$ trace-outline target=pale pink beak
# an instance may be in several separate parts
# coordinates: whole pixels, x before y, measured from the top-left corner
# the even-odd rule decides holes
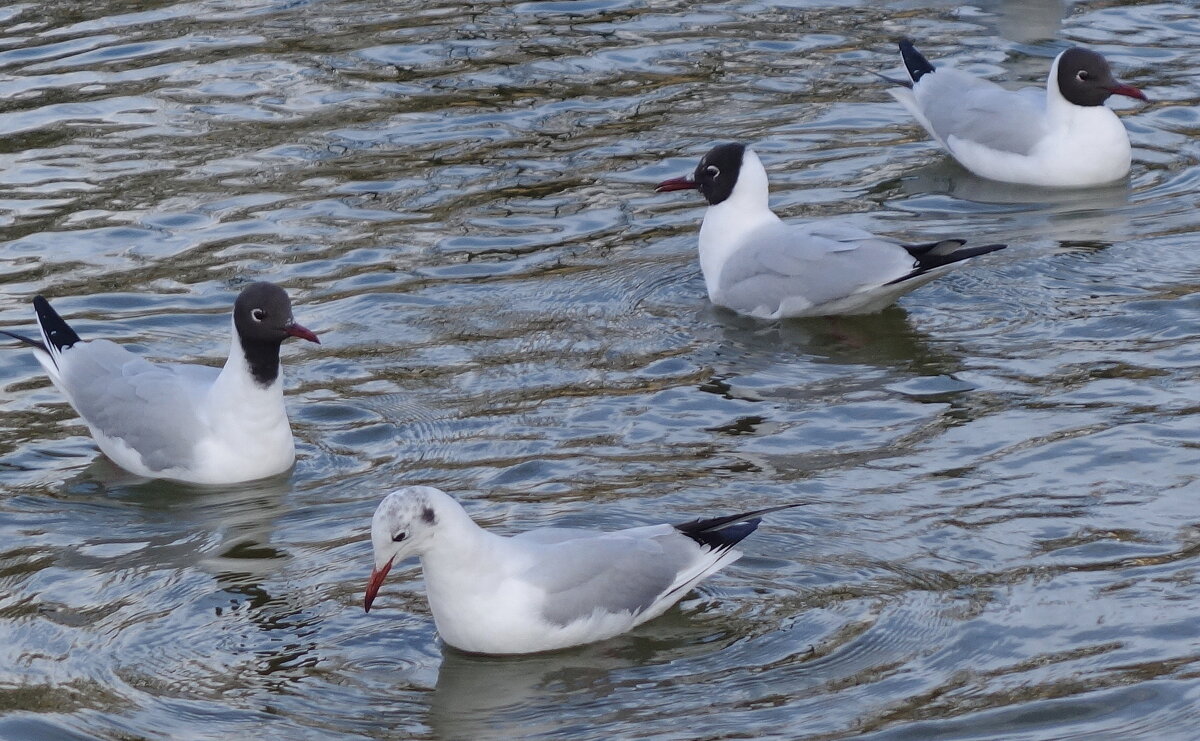
[[[364,611],[369,613],[372,605],[385,579],[393,564],[394,559],[390,559],[383,567],[373,569],[368,582],[364,598]]]

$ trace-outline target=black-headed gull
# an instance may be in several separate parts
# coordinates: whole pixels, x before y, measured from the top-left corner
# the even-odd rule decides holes
[[[283,289],[268,282],[249,284],[236,299],[232,316],[233,336],[229,357],[223,368],[189,364],[153,364],[109,340],[83,341],[40,295],[33,301],[41,336],[41,342],[9,332],[2,333],[33,347],[36,359],[89,428],[99,448],[117,465],[138,475],[203,484],[231,484],[270,476],[289,470],[295,459],[294,443],[283,400],[279,353],[282,341],[291,336],[319,343],[316,335],[294,321],[290,301]]]
[[[708,202],[699,237],[699,259],[711,302],[747,315],[768,319],[810,316],[864,314],[881,310],[902,295],[945,273],[955,262],[1004,248],[1002,244],[963,248],[964,240],[951,239],[920,245],[899,245],[846,223],[824,220],[787,225],[769,209],[767,173],[755,152],[742,143],[731,143],[716,146],[702,158],[691,176],[667,180],[657,185],[657,192],[698,189]]]
[[[1104,184],[1125,177],[1131,166],[1131,147],[1126,129],[1116,114],[1102,104],[1111,96],[1120,95],[1146,100],[1146,96],[1136,88],[1117,81],[1103,55],[1075,46],[1060,53],[1052,64],[1044,91],[1033,87],[1010,92],[995,83],[952,68],[935,68],[907,41],[902,41],[899,48],[912,82],[890,80],[903,86],[888,90],[959,163],[978,176],[999,181],[1049,187],[1080,187]]]
[[[761,514],[800,505],[791,504],[720,518],[698,520],[678,525],[661,524],[608,532],[561,528],[540,528],[506,538],[479,527],[456,500],[437,488],[411,485],[392,492],[378,505],[372,520],[371,535],[375,565],[366,588],[364,607],[368,612],[393,563],[415,554],[421,559],[428,600],[440,636],[449,645],[471,653],[506,654],[543,652],[610,638],[662,614],[704,578],[743,555],[732,547],[755,530]]]

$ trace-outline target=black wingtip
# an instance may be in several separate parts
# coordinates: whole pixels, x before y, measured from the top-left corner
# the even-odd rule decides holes
[[[939,242],[915,245],[902,245],[916,259],[916,266],[912,272],[890,282],[890,284],[896,284],[923,274],[940,267],[1007,248],[1007,244],[994,244],[972,247],[963,247],[966,241],[959,239],[948,239]]]
[[[896,85],[908,88],[912,88],[912,82],[905,80],[901,80],[884,75],[880,73],[857,64],[846,62],[845,65],[851,67],[872,75],[890,84]]]
[[[4,335],[41,351],[48,352],[44,344],[23,335],[4,330],[0,330],[0,334]]]
[[[81,341],[81,339],[51,306],[43,296],[39,295],[33,299],[33,304],[38,321],[44,335],[47,339],[56,349],[61,350]]]
[[[755,531],[761,522],[761,518],[755,518],[735,520],[734,524],[726,524],[714,526],[708,524],[714,520],[698,520],[680,525],[675,525],[676,529],[700,545],[719,551],[728,550]],[[718,521],[726,518],[717,518]]]
[[[723,517],[696,520],[676,525],[675,529],[699,544],[715,550],[728,550],[755,531],[761,521],[761,515],[777,511],[811,504],[811,502],[796,502]]]
[[[898,44],[904,63],[913,82],[918,82],[924,75],[935,71],[934,66],[916,49],[911,40],[903,39]]]

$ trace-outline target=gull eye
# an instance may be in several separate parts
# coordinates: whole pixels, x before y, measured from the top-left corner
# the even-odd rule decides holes
[[[259,308],[252,309],[251,315],[252,319],[257,322],[261,322],[265,317],[266,315],[263,309]]]
[[[1076,75],[1077,80],[1082,81],[1087,81],[1090,77],[1089,73],[1085,70],[1079,70]]]
[[[718,167],[714,165],[710,165],[705,168],[705,172],[715,178],[719,175],[720,171]]]
[[[406,537],[406,532],[400,532],[392,536],[393,542],[402,542]]]

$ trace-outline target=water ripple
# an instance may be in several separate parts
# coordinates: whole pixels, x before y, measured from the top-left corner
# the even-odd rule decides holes
[[[322,346],[284,346],[284,375],[300,457],[292,474],[219,491],[137,480],[108,465],[28,353],[0,352],[0,619],[4,630],[0,737],[240,736],[470,738],[487,736],[921,738],[1168,737],[1195,723],[1196,474],[1195,371],[1197,125],[1193,44],[1200,17],[1189,5],[1004,2],[696,4],[601,0],[512,3],[249,0],[16,4],[0,9],[0,327],[30,332],[30,297],[45,293],[86,337],[113,337],[152,357],[220,363],[228,347],[228,305],[246,280],[280,281]],[[550,524],[618,528],[803,500],[809,506],[768,516],[744,556],[664,616],[623,637],[554,655],[504,659],[465,656],[438,643],[415,567],[397,567],[378,612],[362,614],[370,513],[382,493],[406,482],[443,486],[482,522],[506,532]],[[694,251],[702,201],[653,193],[654,182],[687,172],[715,139],[752,140],[771,172],[773,205],[788,219],[837,217],[904,240],[957,236],[1011,247],[914,293],[875,317],[762,324],[708,306]],[[1116,104],[1135,145],[1130,180],[1090,191],[1041,191],[978,180],[945,158],[865,69],[896,73],[895,37],[915,36],[929,55],[1008,83],[1038,84],[1065,43],[1094,45],[1153,101]]]

